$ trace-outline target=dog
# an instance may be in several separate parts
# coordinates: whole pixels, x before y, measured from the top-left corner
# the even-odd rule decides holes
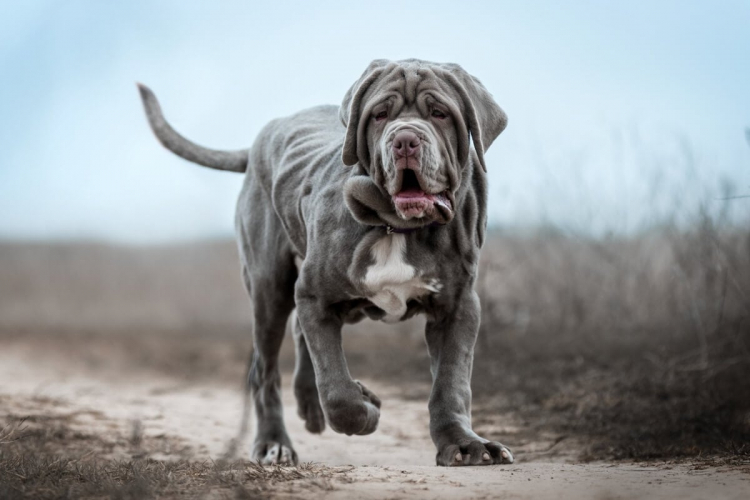
[[[473,287],[486,228],[487,183],[484,153],[507,125],[507,116],[480,82],[458,65],[412,59],[400,61],[374,60],[346,94],[340,106],[319,106],[268,123],[249,149],[230,151],[208,149],[183,138],[166,122],[154,93],[139,83],[141,96],[152,131],[165,147],[186,160],[211,168],[246,173],[235,216],[243,279],[254,307],[253,346],[247,392],[258,419],[251,457],[265,464],[297,464],[299,459],[285,428],[280,391],[278,354],[290,315],[296,352],[293,386],[299,413],[310,433],[321,433],[327,424],[335,431],[349,435],[367,435],[376,430],[380,415],[380,399],[360,382],[352,379],[342,347],[342,324],[368,318],[394,322],[422,313],[427,317],[425,336],[430,358],[433,384],[429,401],[430,433],[437,450],[437,466],[489,465],[514,462],[512,451],[500,443],[480,437],[471,428],[471,378],[474,348],[480,321],[480,301]]]

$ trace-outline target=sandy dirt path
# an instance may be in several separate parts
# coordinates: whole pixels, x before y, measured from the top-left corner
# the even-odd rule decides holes
[[[507,466],[452,468],[434,468],[434,454],[427,430],[427,402],[402,399],[397,388],[384,386],[368,379],[367,384],[383,398],[382,418],[378,432],[366,437],[346,437],[327,430],[323,435],[308,434],[297,414],[289,386],[284,389],[287,426],[302,461],[318,462],[335,467],[335,472],[321,489],[286,482],[277,495],[292,498],[584,498],[607,499],[621,498],[746,499],[750,493],[750,475],[748,471],[726,468],[700,468],[689,464],[649,465],[626,463],[570,463],[571,455],[561,453],[552,458],[534,452],[534,443],[516,449],[517,463]],[[154,378],[153,374],[138,373],[95,375],[72,360],[41,358],[30,348],[15,343],[0,350],[0,417],[26,415],[64,416],[72,427],[86,433],[112,437],[108,455],[115,458],[131,458],[146,455],[157,459],[200,458],[220,458],[237,429],[241,408],[241,397],[238,390],[224,386],[187,384],[168,378]],[[132,436],[137,433],[139,444],[134,446]]]

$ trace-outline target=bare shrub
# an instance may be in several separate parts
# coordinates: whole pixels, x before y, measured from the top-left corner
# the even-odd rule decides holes
[[[749,453],[746,443],[750,434],[750,230],[722,223],[702,211],[687,230],[669,224],[629,237],[588,238],[549,229],[520,235],[495,233],[485,250],[479,289],[484,308],[477,369],[484,375],[474,379],[480,403],[478,413],[502,410],[520,412],[533,428],[552,425],[561,432],[592,438],[588,458],[694,456],[703,453]]]

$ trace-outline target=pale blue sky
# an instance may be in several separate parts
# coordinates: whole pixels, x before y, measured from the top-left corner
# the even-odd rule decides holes
[[[750,149],[743,134],[750,121],[750,2],[742,1],[413,2],[373,1],[368,2],[86,1],[0,1],[0,238],[88,238],[134,242],[156,242],[232,234],[234,203],[242,176],[204,169],[182,161],[161,148],[148,130],[134,83],[139,80],[154,88],[170,121],[187,136],[210,147],[247,147],[267,120],[322,103],[337,103],[372,58],[418,58],[459,63],[482,80],[511,117],[509,127],[489,151],[491,222],[506,225],[553,223],[584,232],[628,231],[673,213],[689,213],[702,201],[720,197],[722,179],[732,181],[738,193],[750,193]],[[750,200],[739,200],[731,206],[739,220],[750,215]]]

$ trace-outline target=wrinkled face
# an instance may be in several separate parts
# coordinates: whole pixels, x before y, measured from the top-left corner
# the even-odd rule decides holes
[[[368,149],[371,155],[371,175],[391,198],[396,212],[400,218],[407,220],[416,218],[445,222],[452,219],[455,201],[454,193],[459,181],[458,174],[460,167],[457,156],[458,141],[455,119],[447,98],[435,89],[427,88],[417,93],[416,98],[409,101],[397,88],[384,98],[369,105],[367,132]]]
[[[507,125],[507,116],[480,82],[457,65],[410,59],[395,62],[381,59],[373,61],[359,80],[350,89],[344,98],[339,115],[346,131],[342,154],[343,163],[348,166],[358,164],[367,172],[386,204],[394,207],[384,216],[397,218],[388,222],[408,221],[408,227],[435,222],[444,224],[452,220],[456,207],[456,196],[465,170],[474,162],[485,171],[484,152]],[[378,214],[386,213],[385,208],[376,208]],[[379,202],[366,204],[372,210]]]

